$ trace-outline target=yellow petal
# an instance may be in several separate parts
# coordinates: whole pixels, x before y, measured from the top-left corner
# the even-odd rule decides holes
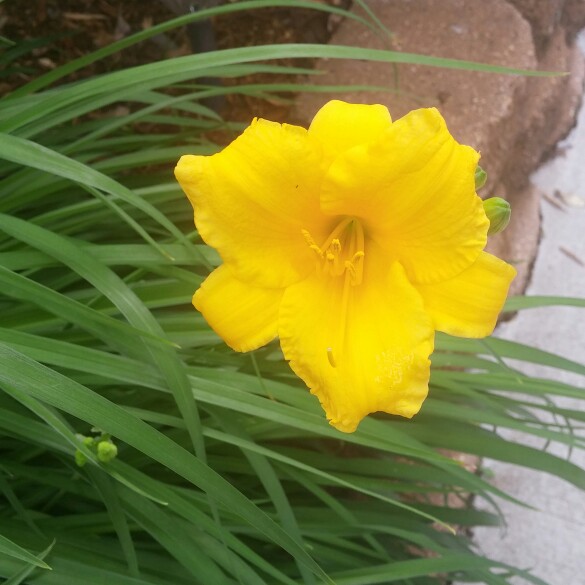
[[[391,118],[387,108],[382,105],[372,105],[352,104],[336,100],[332,100],[323,106],[315,116],[309,128],[309,134],[320,141],[324,147],[325,159],[329,163],[341,153],[355,146],[372,142],[379,138],[380,134],[391,126]]]
[[[224,261],[239,279],[259,286],[280,287],[298,281],[314,269],[314,253],[308,247],[302,231],[307,230],[318,239],[326,237],[328,226],[322,227],[328,221],[319,210],[318,190],[322,178],[320,145],[310,138],[305,129],[256,119],[245,132],[221,152],[212,156],[182,156],[175,170],[176,177],[193,205],[196,225],[203,239],[211,246],[217,249]]]
[[[211,273],[194,295],[193,304],[202,314],[213,329],[232,349],[243,352],[253,350],[266,344],[277,336],[278,315],[279,307],[283,295],[284,289],[270,289],[254,287],[244,283],[235,278],[227,266],[222,265]]]
[[[380,411],[410,417],[418,411],[428,392],[429,356],[433,349],[434,333],[430,319],[424,311],[421,298],[408,282],[401,266],[396,262],[389,268],[385,263],[366,263],[362,285],[344,286],[344,278],[314,275],[286,289],[281,306],[279,322],[279,334],[284,355],[297,375],[303,379],[313,394],[317,395],[331,424],[341,431],[353,433],[362,418],[369,413]]]
[[[482,252],[474,264],[460,274],[453,278],[438,284],[415,286],[423,298],[426,311],[431,315],[436,329],[457,336],[475,338],[480,338],[491,334],[496,324],[497,318],[505,302],[510,284],[516,274],[516,270],[505,262],[490,254]]]
[[[458,144],[449,133],[442,117],[436,109],[422,109],[411,112],[391,125],[376,143],[354,147],[338,157],[329,169],[322,186],[321,207],[325,213],[355,216],[361,219],[367,232],[394,258],[404,266],[411,281],[428,284],[452,278],[472,264],[485,246],[489,224],[482,207],[482,203],[475,193],[474,174],[479,154],[469,147]]]

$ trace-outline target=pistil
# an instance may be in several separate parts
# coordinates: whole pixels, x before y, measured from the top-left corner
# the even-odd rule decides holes
[[[365,251],[365,243],[364,232],[360,222],[356,218],[347,217],[340,221],[320,247],[306,229],[301,231],[310,249],[314,251],[317,257],[317,269],[321,276],[337,279],[342,278],[340,305],[336,305],[340,312],[334,317],[337,321],[336,333],[331,345],[326,348],[328,362],[331,367],[336,368],[344,350],[346,329],[352,294],[353,287],[361,284],[363,279]]]

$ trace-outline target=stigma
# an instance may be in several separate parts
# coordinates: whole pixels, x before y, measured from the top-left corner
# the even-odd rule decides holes
[[[346,217],[337,224],[322,245],[318,245],[308,231],[303,229],[302,234],[307,244],[316,255],[318,269],[321,274],[336,277],[344,276],[349,283],[354,286],[362,283],[365,252],[364,247],[364,232],[361,223],[356,218]]]

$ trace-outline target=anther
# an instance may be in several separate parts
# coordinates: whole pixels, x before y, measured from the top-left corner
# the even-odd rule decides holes
[[[363,279],[364,245],[364,232],[359,220],[347,217],[339,222],[322,245],[318,245],[307,229],[301,229],[304,240],[318,258],[317,269],[318,274],[334,277],[342,276],[346,271],[347,283],[353,285],[360,285]]]
[[[314,246],[318,248],[318,247],[308,230],[304,229],[301,229],[301,232],[306,242],[309,246],[309,247],[313,248]]]
[[[340,240],[336,238],[337,239],[333,239],[329,248],[330,251],[334,254],[340,254],[342,248]]]

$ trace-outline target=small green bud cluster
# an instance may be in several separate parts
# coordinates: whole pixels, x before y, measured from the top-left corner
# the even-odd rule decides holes
[[[475,171],[475,189],[478,190],[482,188],[485,184],[487,180],[487,174],[478,164]]]
[[[505,200],[499,197],[492,197],[483,201],[484,211],[490,222],[490,226],[488,230],[488,236],[494,235],[503,231],[507,226],[510,220],[511,214],[511,208],[509,203]],[[478,190],[484,186],[487,180],[487,173],[477,164],[474,177],[475,179],[475,189]]]
[[[84,446],[96,454],[99,461],[103,463],[107,463],[115,458],[118,453],[118,449],[112,440],[109,434],[99,431],[99,429],[92,429],[92,432],[100,433],[96,436],[86,436],[78,434],[77,437]],[[77,449],[75,453],[75,462],[79,467],[83,467],[87,462],[87,457],[82,450]]]

